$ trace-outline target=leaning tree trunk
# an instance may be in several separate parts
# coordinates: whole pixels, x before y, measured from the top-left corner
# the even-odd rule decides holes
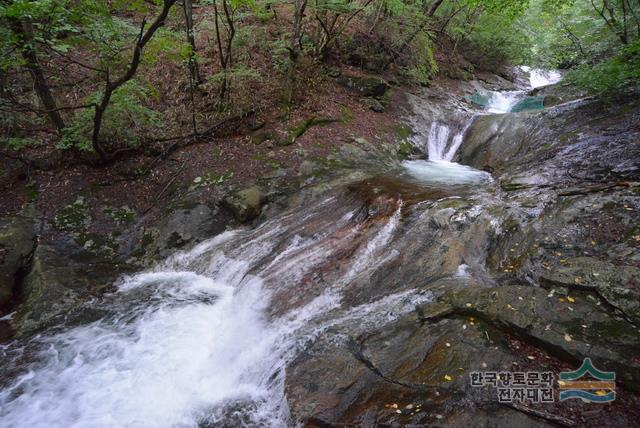
[[[429,7],[425,12],[425,16],[423,20],[420,24],[403,42],[398,49],[395,49],[391,57],[387,62],[384,67],[385,69],[397,60],[401,54],[422,30],[423,31],[429,21],[430,17],[431,19],[435,13],[444,0],[435,0]]]
[[[115,81],[111,81],[107,73],[107,81],[100,102],[95,105],[92,136],[92,146],[102,162],[108,161],[110,157],[108,152],[105,150],[100,141],[100,133],[103,119],[110,102],[111,97],[116,90],[134,77],[141,62],[144,48],[159,28],[163,26],[168,15],[170,9],[176,2],[176,0],[164,0],[162,9],[149,28],[145,32],[146,19],[143,20],[139,34],[136,42],[131,60],[127,69],[123,75]]]

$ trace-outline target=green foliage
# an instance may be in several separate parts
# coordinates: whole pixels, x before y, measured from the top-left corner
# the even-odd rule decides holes
[[[485,9],[468,10],[468,14],[462,15],[451,24],[450,31],[454,38],[469,47],[468,57],[478,64],[496,67],[506,62],[519,63],[527,62],[530,42],[526,33],[522,31],[522,2],[516,3],[511,7],[500,10],[497,5],[492,2],[471,2],[481,4]]]
[[[132,79],[113,93],[110,104],[105,113],[101,133],[102,138],[111,143],[118,143],[135,147],[141,143],[144,133],[153,127],[161,126],[161,114],[143,105],[152,95],[152,91]],[[92,151],[91,134],[93,127],[94,108],[87,108],[77,114],[72,124],[66,129],[57,147],[63,149],[73,148],[83,151]],[[101,96],[101,92],[97,92],[88,98],[87,103],[97,103]]]
[[[21,54],[25,48],[31,47],[34,42],[45,42],[53,50],[66,53],[70,48],[67,42],[59,36],[73,34],[81,31],[80,26],[84,21],[83,17],[73,5],[71,0],[15,0],[6,4],[4,2],[0,3],[0,68],[6,70],[24,65],[25,61]],[[16,28],[20,28],[22,22],[30,23],[33,34],[33,43],[25,41],[22,31],[16,33]]]
[[[24,148],[38,146],[43,143],[39,140],[32,138],[9,137],[9,138],[0,139],[0,147],[6,147],[9,151],[13,151],[17,152],[23,150]]]
[[[224,106],[228,107],[230,106],[239,111],[255,102],[250,91],[250,84],[260,82],[263,79],[256,69],[250,68],[243,64],[238,64],[229,69],[221,71],[212,75],[208,78],[208,82],[212,85],[216,86],[227,85],[227,95],[229,98]]]
[[[413,60],[411,64],[402,68],[403,76],[411,82],[417,83],[421,85],[428,85],[431,80],[438,72],[438,67],[433,52],[429,37],[424,32],[416,37],[413,44]]]
[[[187,61],[192,53],[192,49],[190,45],[184,38],[184,33],[175,31],[165,28],[160,28],[151,40],[146,46],[144,60],[147,65],[154,65],[162,58],[170,62]]]
[[[602,95],[613,95],[628,90],[636,90],[640,89],[640,39],[622,49],[621,53],[596,65],[582,65],[570,71],[566,77],[570,81],[593,94]]]

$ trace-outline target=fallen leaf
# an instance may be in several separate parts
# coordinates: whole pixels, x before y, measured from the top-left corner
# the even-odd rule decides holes
[[[576,302],[575,301],[575,299],[573,297],[569,296],[567,296],[567,300],[572,303]]]
[[[568,342],[571,342],[573,340],[571,336],[569,334],[565,334],[564,336],[564,340]]]
[[[448,375],[445,375],[444,378],[446,381],[451,381],[452,379],[452,377]]]

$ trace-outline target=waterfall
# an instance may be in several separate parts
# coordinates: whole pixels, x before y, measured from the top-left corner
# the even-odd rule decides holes
[[[432,123],[427,140],[427,149],[429,160],[434,161],[446,161],[450,162],[454,157],[456,153],[463,141],[465,133],[473,122],[475,116],[473,116],[467,120],[461,131],[455,134],[451,138],[451,129],[446,125],[436,122]]]
[[[562,79],[562,75],[559,71],[555,70],[550,70],[536,69],[526,66],[520,66],[521,70],[529,74],[529,79],[531,88],[533,89],[554,84],[558,82]]]
[[[122,279],[114,293],[87,304],[89,315],[99,311],[104,315],[94,322],[65,322],[27,341],[0,345],[0,361],[5,375],[0,381],[0,427],[134,427],[257,426],[280,427],[291,426],[284,387],[286,367],[307,343],[330,328],[349,322],[363,329],[384,325],[413,310],[416,304],[432,300],[432,294],[410,290],[342,306],[342,295],[351,283],[398,254],[390,246],[400,225],[401,200],[395,210],[364,226],[352,221],[359,205],[331,198],[285,213],[255,229],[226,232],[187,251],[173,256],[153,270]],[[326,265],[348,246],[354,254],[344,265],[332,265],[336,276],[330,283],[310,286],[302,277],[315,270],[327,272]]]
[[[516,105],[521,98],[525,94],[521,91],[504,91],[502,92],[491,92],[489,96],[488,103],[486,108],[488,113],[506,113],[510,112],[513,106]]]

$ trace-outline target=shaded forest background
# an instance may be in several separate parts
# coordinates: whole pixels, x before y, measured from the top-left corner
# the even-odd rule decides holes
[[[373,144],[406,140],[411,133],[401,121],[402,93],[438,82],[454,89],[460,80],[485,79],[491,72],[513,80],[512,65],[566,69],[565,81],[597,96],[613,100],[638,88],[640,80],[640,1],[636,0],[264,0],[132,0],[1,0],[0,9],[0,215],[15,215],[32,202],[44,220],[51,221],[66,208],[83,199],[95,220],[91,227],[95,234],[109,234],[116,225],[110,213],[115,210],[143,216],[172,203],[182,195],[197,193],[202,202],[220,200],[229,189],[259,180],[276,178],[291,182],[313,170],[312,164],[331,169],[337,165],[332,156],[346,143],[362,138]]]
[[[268,110],[284,122],[335,69],[347,64],[367,73],[378,73],[405,85],[427,84],[439,74],[464,79],[471,78],[476,67],[497,71],[505,64],[524,64],[541,67],[571,69],[570,79],[596,93],[611,93],[637,83],[639,72],[640,2],[632,0],[516,0],[437,0],[431,1],[381,0],[295,0],[291,1],[217,0],[186,1],[6,0],[0,3],[0,108],[2,112],[0,149],[5,156],[34,149],[65,153],[74,158],[107,163],[130,151],[165,150],[169,139],[197,139],[221,133],[226,124],[236,128],[239,120]]]

